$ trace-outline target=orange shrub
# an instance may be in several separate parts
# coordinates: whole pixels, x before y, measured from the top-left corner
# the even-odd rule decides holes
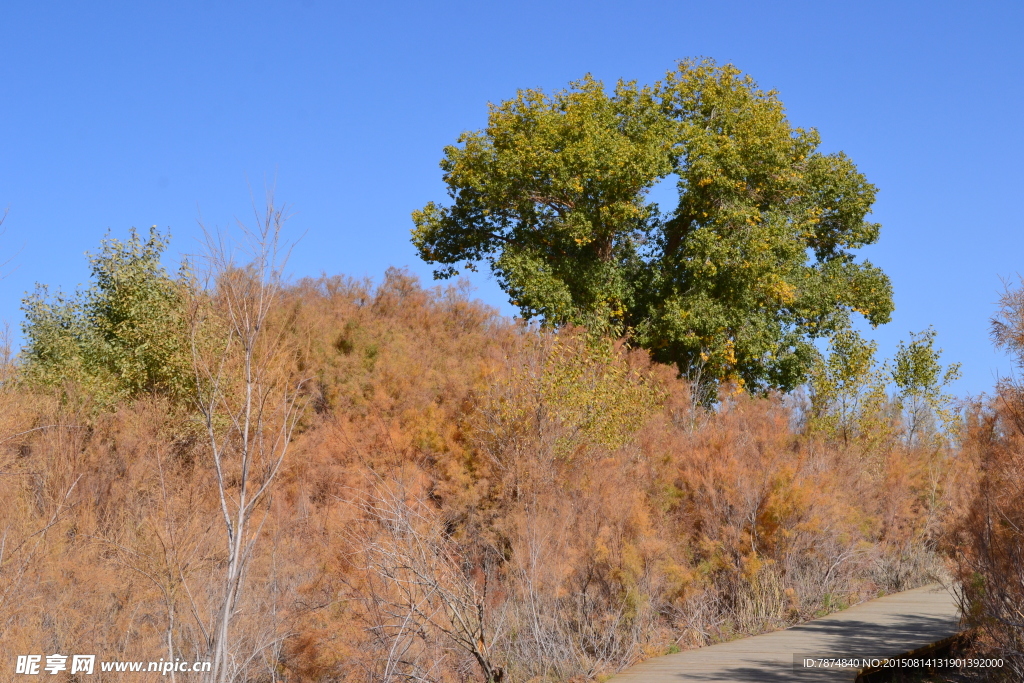
[[[781,399],[726,395],[714,413],[694,405],[686,383],[639,351],[591,339],[582,331],[540,332],[500,317],[459,288],[424,290],[410,275],[393,269],[379,286],[343,278],[307,279],[287,288],[270,318],[275,332],[287,336],[295,372],[306,376],[309,404],[280,479],[257,517],[262,525],[235,620],[242,675],[248,681],[389,681],[413,674],[428,680],[583,680],[613,671],[642,657],[789,624],[870,596],[919,584],[933,572],[936,529],[948,506],[950,468],[957,462],[941,447],[907,447],[895,438],[866,452],[801,433],[791,405]],[[106,658],[204,657],[218,571],[224,561],[210,458],[193,415],[153,397],[96,414],[87,398],[61,401],[8,382],[0,393],[0,526],[6,539],[0,567],[0,649],[3,653],[96,651]]]

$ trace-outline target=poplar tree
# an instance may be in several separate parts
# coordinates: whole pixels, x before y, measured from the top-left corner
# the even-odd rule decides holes
[[[754,391],[789,390],[805,381],[818,355],[813,342],[849,329],[855,312],[874,325],[888,322],[893,308],[890,280],[880,269],[854,255],[855,250],[878,240],[880,225],[866,220],[877,191],[844,153],[822,154],[818,132],[791,126],[776,92],[760,90],[754,80],[730,65],[685,60],[652,87],[622,80],[610,91],[590,75],[560,91],[520,90],[515,98],[491,106],[486,128],[461,134],[456,144],[445,148],[441,166],[451,202],[445,205],[432,202],[414,213],[413,242],[424,261],[440,265],[434,276],[444,279],[486,263],[525,319],[536,319],[549,326],[582,325],[606,335],[627,336],[710,391],[727,381]],[[650,189],[669,178],[675,179],[679,195],[675,207],[661,207],[649,200]]]

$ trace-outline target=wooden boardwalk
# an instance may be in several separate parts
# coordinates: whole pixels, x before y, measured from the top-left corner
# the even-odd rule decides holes
[[[780,631],[654,658],[629,668],[612,678],[610,683],[688,683],[692,682],[771,683],[786,681],[855,681],[857,670],[822,670],[794,669],[794,656],[861,657],[890,657],[911,652],[954,636],[960,631],[959,616],[954,598],[947,590],[937,585],[931,585],[865,602],[841,612]]]

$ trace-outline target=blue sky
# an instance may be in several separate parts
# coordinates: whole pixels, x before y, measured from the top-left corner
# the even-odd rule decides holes
[[[122,237],[130,226],[171,228],[174,253],[197,250],[198,216],[215,229],[250,215],[250,194],[276,178],[277,197],[294,207],[291,230],[304,236],[290,263],[295,276],[340,273],[378,278],[389,265],[406,266],[429,281],[431,268],[419,262],[408,240],[411,210],[445,197],[437,162],[461,131],[483,126],[487,102],[509,98],[520,87],[558,88],[588,72],[609,83],[621,77],[653,83],[681,57],[704,56],[735,64],[781,94],[793,123],[820,129],[825,150],[845,150],[880,191],[874,218],[883,224],[882,241],[865,253],[894,279],[897,309],[892,323],[874,333],[886,355],[911,331],[935,325],[947,359],[964,363],[957,392],[978,394],[1011,369],[1007,359],[990,348],[987,326],[1004,279],[1024,271],[1022,86],[1024,2],[563,2],[377,2],[181,0],[122,3],[7,2],[0,51],[0,207],[9,207],[0,254],[13,258],[0,285],[0,318],[20,325],[20,299],[37,281],[71,290],[89,277],[83,253],[96,247],[108,229]],[[510,313],[503,295],[486,276],[476,278],[478,296]]]

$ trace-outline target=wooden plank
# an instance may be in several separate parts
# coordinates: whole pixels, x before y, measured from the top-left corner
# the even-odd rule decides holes
[[[944,588],[936,584],[864,602],[841,612],[780,631],[650,659],[627,669],[611,679],[613,683],[686,683],[693,682],[770,683],[786,681],[855,681],[857,670],[819,670],[793,669],[794,657],[877,658],[897,656],[949,638],[961,631],[958,609],[954,597]]]

